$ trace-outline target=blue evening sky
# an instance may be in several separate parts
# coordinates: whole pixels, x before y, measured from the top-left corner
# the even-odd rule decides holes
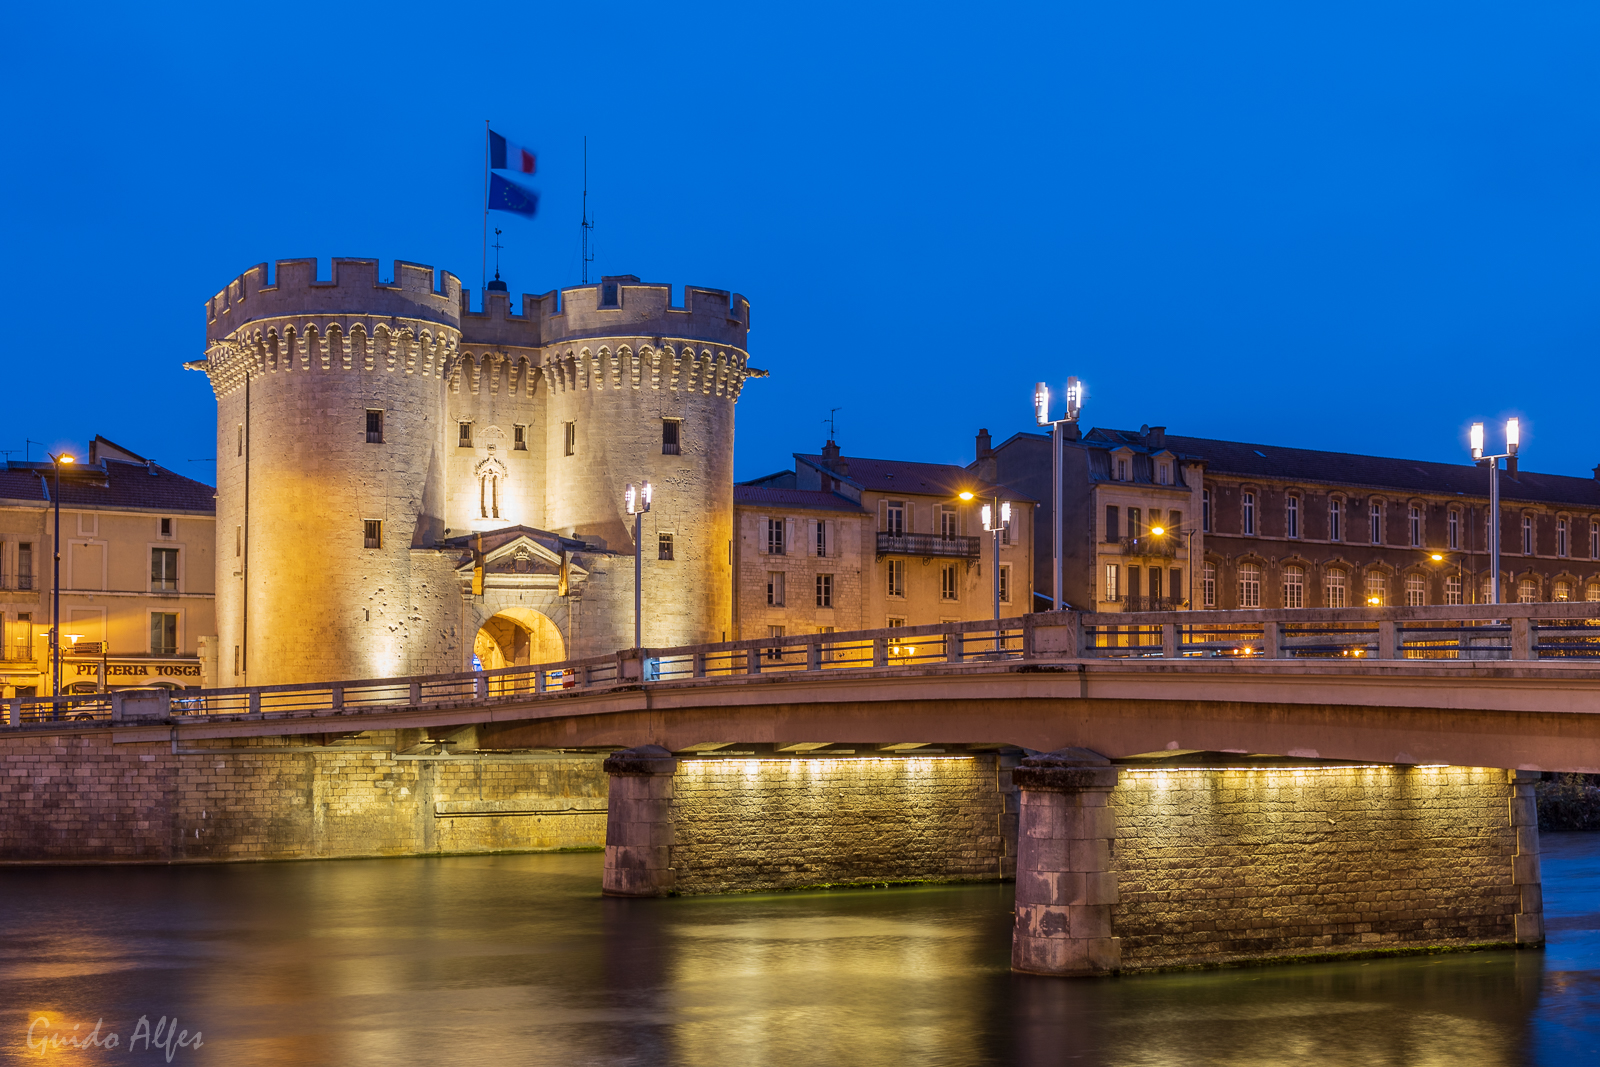
[[[483,121],[540,151],[540,218],[497,217],[514,294],[578,282],[582,137],[588,135],[598,271],[739,290],[753,302],[752,362],[773,374],[748,386],[738,408],[737,477],[762,475],[821,445],[828,408],[839,407],[839,439],[847,454],[967,463],[980,425],[1003,437],[1030,426],[1032,383],[1077,374],[1089,382],[1088,423],[1308,447],[1460,461],[1468,421],[1521,414],[1528,468],[1586,476],[1600,458],[1595,422],[1600,264],[1600,7],[1584,4],[1385,3],[1330,4],[397,4],[15,5],[7,15],[2,193],[7,412],[0,448],[84,442],[96,432],[209,480],[215,410],[204,378],[180,367],[203,350],[203,301],[252,263],[286,257],[356,256],[428,262],[479,285]]]

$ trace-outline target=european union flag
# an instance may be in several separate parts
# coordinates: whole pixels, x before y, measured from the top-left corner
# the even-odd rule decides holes
[[[538,203],[538,194],[515,183],[497,174],[491,174],[488,203],[490,210],[499,210],[518,214],[530,219],[536,215]]]

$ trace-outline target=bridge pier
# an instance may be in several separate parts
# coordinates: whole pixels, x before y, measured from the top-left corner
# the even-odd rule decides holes
[[[604,761],[603,768],[610,780],[602,893],[609,896],[652,897],[671,895],[675,890],[675,872],[672,859],[674,778],[679,764],[670,751],[657,745],[644,745],[614,753]]]
[[[1121,941],[1112,934],[1112,907],[1118,899],[1112,852],[1116,836],[1115,813],[1109,801],[1119,773],[1105,757],[1085,749],[1067,748],[1049,754],[1024,758],[1011,775],[1021,791],[1012,968],[1019,972],[1052,975],[1097,975],[1121,969]]]

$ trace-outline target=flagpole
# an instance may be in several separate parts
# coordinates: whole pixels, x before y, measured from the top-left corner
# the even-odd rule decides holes
[[[483,238],[480,294],[482,294],[486,292],[486,264],[487,242],[487,219],[488,207],[487,202],[489,178],[489,155],[490,151],[489,138],[490,131],[489,120],[485,119],[485,150],[484,159],[485,163],[483,189]],[[479,300],[486,303],[486,298],[481,295]]]

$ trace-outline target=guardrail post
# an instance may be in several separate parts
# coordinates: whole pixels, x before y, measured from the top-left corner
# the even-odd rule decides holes
[[[488,681],[486,675],[480,672],[475,675],[474,680],[474,698],[481,701],[487,699],[488,693]]]
[[[1511,658],[1515,660],[1529,660],[1537,658],[1533,642],[1534,629],[1530,618],[1513,618],[1509,620],[1511,629]]]
[[[1024,659],[1034,659],[1035,643],[1035,617],[1032,613],[1024,616],[1022,630],[1022,645],[1021,654]]]
[[[878,637],[873,640],[873,667],[886,667],[888,663],[888,642],[886,637]]]
[[[752,648],[747,651],[747,674],[757,674],[761,673],[761,650],[757,648]]]
[[[254,688],[248,691],[248,714],[259,715],[261,712],[261,693],[258,688]]]
[[[1076,612],[1069,612],[1065,620],[1064,625],[1066,633],[1067,658],[1078,659],[1084,657],[1085,647],[1082,613]]]
[[[706,657],[704,652],[697,652],[693,654],[693,677],[698,678],[702,678],[706,677]]]
[[[422,692],[421,682],[417,680],[412,680],[409,685],[409,705],[413,707],[421,706]]]
[[[946,658],[949,663],[964,663],[964,633],[959,630],[953,630],[946,634]]]
[[[811,671],[821,670],[821,638],[814,641],[808,642],[806,647],[807,661],[806,670]]]
[[[1263,624],[1263,638],[1262,657],[1267,658],[1282,658],[1281,624],[1275,621],[1270,621]]]
[[[1178,657],[1178,628],[1176,623],[1162,623],[1160,627],[1161,633],[1162,657],[1170,659]]]
[[[1378,625],[1378,643],[1377,658],[1384,660],[1393,660],[1398,658],[1398,642],[1397,623],[1391,620],[1381,620]]]
[[[548,671],[542,667],[538,667],[534,673],[534,691],[536,695],[542,695],[547,691]]]
[[[345,692],[344,687],[340,685],[336,685],[331,688],[330,697],[330,713],[337,714],[342,714],[344,703],[344,698]]]
[[[22,697],[14,697],[7,701],[8,707],[8,724],[13,727],[21,725],[21,713]],[[114,699],[121,695],[119,694],[114,694]]]

